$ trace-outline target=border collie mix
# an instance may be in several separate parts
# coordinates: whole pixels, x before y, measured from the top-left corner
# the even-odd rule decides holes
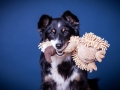
[[[87,72],[79,69],[75,64],[71,56],[71,53],[64,53],[62,52],[65,48],[66,47],[71,36],[79,36],[79,21],[77,17],[69,11],[67,11],[63,13],[63,15],[59,18],[52,18],[51,16],[47,15],[42,15],[39,20],[38,24],[38,28],[40,35],[41,39],[40,42],[46,41],[48,39],[52,44],[52,45],[56,50],[56,55],[55,55],[51,57],[52,61],[52,63],[49,63],[46,61],[43,53],[41,53],[40,61],[42,77],[42,84],[41,86],[42,90],[90,90],[88,84],[87,76]]]

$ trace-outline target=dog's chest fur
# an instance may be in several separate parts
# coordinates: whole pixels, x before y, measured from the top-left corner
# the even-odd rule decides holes
[[[57,90],[65,90],[69,89],[69,86],[68,86],[70,82],[79,77],[80,76],[77,72],[77,68],[76,70],[74,65],[70,65],[72,64],[70,60],[71,60],[71,54],[70,53],[68,54],[64,54],[63,56],[59,56],[55,55],[51,57],[52,61],[51,66],[51,70],[50,68],[51,74],[49,76],[55,81],[57,86]]]

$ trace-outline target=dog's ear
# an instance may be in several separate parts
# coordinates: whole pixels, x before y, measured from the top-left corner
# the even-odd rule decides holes
[[[79,25],[79,21],[77,17],[68,10],[64,12],[62,16],[62,18],[63,18],[69,22],[73,25]]]
[[[51,22],[52,19],[53,18],[48,15],[42,15],[39,20],[38,25],[38,30],[39,32],[43,32]]]
[[[75,30],[75,35],[78,36],[79,36],[79,25],[80,23],[78,18],[76,18],[78,17],[73,14],[68,10],[66,11],[65,11],[61,17],[65,20],[69,22],[70,24],[71,22],[71,24]]]
[[[41,39],[40,37],[40,42],[44,41],[45,40],[45,36],[44,32],[47,27],[51,22],[52,21],[52,17],[51,17],[48,15],[42,15],[39,20],[38,23],[38,31],[40,35]]]

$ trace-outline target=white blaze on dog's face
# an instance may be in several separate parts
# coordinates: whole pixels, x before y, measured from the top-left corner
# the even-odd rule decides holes
[[[61,24],[59,21],[58,25],[58,29],[61,25]]]

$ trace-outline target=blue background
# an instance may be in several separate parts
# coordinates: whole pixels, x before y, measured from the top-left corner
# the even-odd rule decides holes
[[[99,84],[100,90],[120,90],[120,35],[120,2],[115,0],[114,1],[108,0],[110,1],[84,0],[72,0],[65,0],[67,1],[61,0],[54,1],[52,0],[38,0],[40,1],[32,0],[0,0],[0,90],[39,90],[40,80],[41,80],[40,73],[39,58],[40,54],[40,50],[38,50],[39,38],[40,40],[39,35],[37,29],[37,24],[39,17],[43,14],[47,14],[53,17],[59,17],[64,11],[69,10],[76,15],[77,15],[81,23],[80,31],[82,36],[85,32],[93,32],[97,35],[106,39],[110,44],[110,48],[108,48],[106,55],[105,59],[104,57],[102,64],[97,62],[98,70],[88,74],[89,79],[90,78],[99,78]]]

